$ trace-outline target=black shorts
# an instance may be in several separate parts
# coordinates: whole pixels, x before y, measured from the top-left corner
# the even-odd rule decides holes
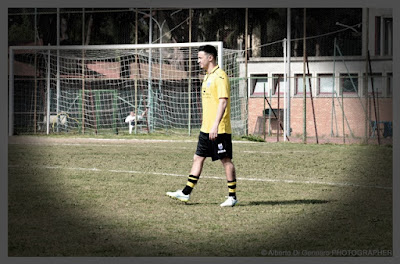
[[[221,159],[228,157],[232,159],[232,145],[231,134],[218,134],[217,139],[213,141],[209,139],[209,133],[204,133],[200,131],[197,147],[195,154],[202,157],[211,157],[213,161]]]

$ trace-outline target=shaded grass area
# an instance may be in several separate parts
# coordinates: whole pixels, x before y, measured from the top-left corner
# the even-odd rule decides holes
[[[310,145],[283,143],[234,143],[234,161],[237,171],[239,204],[232,208],[220,208],[219,204],[226,198],[227,188],[221,163],[207,160],[201,178],[192,195],[190,202],[186,204],[168,198],[164,192],[184,188],[196,142],[162,142],[140,141],[124,144],[112,142],[106,143],[75,144],[71,138],[63,142],[48,144],[9,144],[9,200],[8,222],[9,234],[9,256],[264,256],[271,250],[283,251],[376,250],[392,250],[392,151],[391,147],[328,145]],[[354,184],[348,186],[339,183]]]

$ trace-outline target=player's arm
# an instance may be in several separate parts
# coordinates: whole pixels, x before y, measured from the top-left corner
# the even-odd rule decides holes
[[[219,103],[218,105],[216,118],[214,122],[213,126],[210,131],[209,135],[209,139],[211,140],[215,140],[217,138],[218,132],[218,128],[220,121],[221,121],[226,109],[228,101],[228,98],[219,98]]]

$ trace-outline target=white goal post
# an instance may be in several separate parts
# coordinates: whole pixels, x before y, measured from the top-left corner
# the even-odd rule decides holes
[[[197,64],[197,55],[198,47],[208,44],[216,47],[218,51],[218,64],[229,74],[231,85],[231,97],[232,121],[234,133],[245,134],[247,123],[245,78],[241,76],[243,63],[242,52],[224,49],[222,42],[193,42],[187,43],[140,44],[76,46],[10,46],[9,51],[9,135],[19,134],[54,133],[127,133],[128,127],[124,121],[131,111],[135,115],[145,117],[143,122],[133,124],[135,133],[148,132],[163,132],[191,134],[191,129],[198,129],[201,124],[200,86],[204,73]]]

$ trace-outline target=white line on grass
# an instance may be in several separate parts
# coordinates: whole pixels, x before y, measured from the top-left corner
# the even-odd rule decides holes
[[[9,143],[9,145],[13,144],[15,145],[19,144],[30,145],[49,146],[74,146],[97,147],[108,147],[112,145],[108,144],[100,144],[82,143],[67,143],[49,142],[45,142],[41,143],[37,142],[31,142],[27,143]],[[123,145],[118,145],[114,144],[111,146],[116,147],[128,146],[127,144]]]
[[[142,148],[144,146],[143,145],[125,144],[121,145],[121,144],[104,144],[84,143],[27,143],[24,145],[32,145],[51,146],[73,146],[92,147],[111,147],[109,146],[116,147],[138,147]],[[169,149],[172,147],[162,146],[152,146],[152,148],[165,149]],[[174,149],[188,149],[190,148],[188,147],[174,147]],[[16,144],[14,143],[9,143],[12,144]],[[195,148],[191,148],[189,149],[194,149]]]
[[[253,153],[270,154],[283,154],[300,153],[308,153],[311,151],[292,151],[289,150],[285,151],[243,151],[243,153]]]
[[[24,145],[28,144],[31,145],[73,145],[77,144],[86,145],[93,143],[100,146],[107,146],[111,145],[115,146],[115,143],[129,144],[140,143],[196,143],[198,140],[170,139],[172,140],[162,139],[138,139],[134,138],[128,139],[116,139],[94,138],[49,138],[27,138],[25,141],[23,137],[22,138],[10,137],[8,144],[19,145],[23,144]],[[245,141],[233,140],[232,143],[235,144],[256,144],[261,142]],[[96,142],[103,142],[108,144],[106,145],[100,145]],[[67,140],[71,142],[73,143],[64,143]],[[74,144],[73,141],[78,142]]]
[[[125,143],[129,144],[136,143],[176,143],[174,142],[183,143],[193,143],[198,141],[192,140],[174,140],[152,139],[113,139],[91,138],[53,138],[49,139],[45,138],[29,138],[26,140],[16,138],[12,138],[7,144],[25,144],[52,145],[75,144],[84,144],[101,142],[109,144],[119,143],[123,144]],[[66,140],[70,141],[74,141],[78,143],[65,143],[64,143]],[[79,142],[84,142],[80,143]]]
[[[370,188],[381,189],[392,190],[392,187],[383,186],[363,185],[348,183],[333,182],[313,181],[305,181],[282,179],[255,178],[242,178],[238,177],[237,180],[244,181],[272,182],[290,183],[303,184],[309,184],[326,185],[344,187],[351,187]],[[96,168],[86,168],[72,167],[50,166],[29,166],[32,167],[48,169],[65,169],[69,170],[92,171],[100,172],[121,173],[142,174],[161,175],[165,176],[182,177],[187,177],[187,175],[177,174],[172,173],[154,172],[150,172],[127,170],[104,170]],[[201,178],[211,179],[226,180],[222,177],[212,176],[201,176]],[[9,168],[17,168],[22,166],[16,165],[10,165]]]

